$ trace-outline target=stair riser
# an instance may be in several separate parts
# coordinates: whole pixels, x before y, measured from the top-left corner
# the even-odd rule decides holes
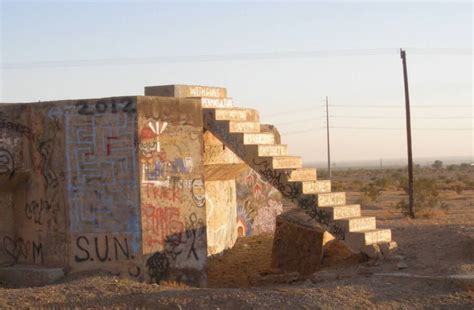
[[[257,122],[238,122],[230,121],[229,124],[229,132],[232,133],[259,133],[260,131],[260,124]]]
[[[330,214],[331,218],[331,219],[336,220],[349,218],[356,217],[360,217],[361,215],[361,210],[359,205],[345,205],[347,206],[327,207],[321,207],[321,210]]]
[[[273,157],[272,162],[272,168],[275,169],[286,169],[293,168],[293,169],[302,167],[302,159],[300,158],[293,158],[285,157],[283,158]]]
[[[299,169],[297,170],[289,171],[287,179],[290,182],[311,181],[316,181],[317,179],[317,174],[316,169]]]
[[[243,143],[246,145],[275,144],[275,138],[273,134],[262,133],[260,134],[245,134],[243,138]]]
[[[203,108],[230,108],[233,106],[233,102],[231,98],[213,98],[203,97],[199,99],[201,99],[201,103]]]
[[[323,194],[318,194],[317,196],[317,200],[318,206],[322,207],[329,206],[337,206],[344,205],[346,204],[346,200],[345,193],[327,193]]]
[[[347,233],[345,238],[348,245],[352,248],[360,249],[365,246],[379,243],[390,242],[391,240],[391,229],[383,229],[381,230],[361,232],[351,232]]]
[[[335,221],[341,226],[344,228],[345,232],[356,232],[366,230],[371,230],[376,229],[376,221],[374,217],[362,217],[358,218],[355,218],[340,220]]]
[[[284,156],[288,154],[287,147],[286,145],[259,145],[258,148],[258,156],[261,157]]]
[[[218,120],[239,121],[243,121],[258,122],[259,120],[259,116],[256,110],[243,110],[223,109],[219,109],[215,111],[215,119]]]
[[[302,190],[304,194],[308,194],[325,193],[331,192],[331,182],[328,180],[324,180],[322,181],[306,181],[301,183],[302,185]]]

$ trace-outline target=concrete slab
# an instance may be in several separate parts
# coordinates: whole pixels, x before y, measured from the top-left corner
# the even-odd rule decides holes
[[[64,272],[62,268],[49,268],[33,265],[15,265],[10,267],[0,267],[0,278],[10,284],[17,286],[23,286],[27,287],[36,286],[41,286],[50,284],[64,277]]]

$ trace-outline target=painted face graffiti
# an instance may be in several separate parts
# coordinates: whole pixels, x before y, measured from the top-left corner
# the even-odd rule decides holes
[[[144,159],[150,159],[159,154],[161,150],[160,147],[160,136],[166,128],[168,124],[167,122],[162,122],[154,120],[148,120],[140,132],[140,141],[139,148]]]
[[[1,148],[0,149],[0,175],[5,174],[3,175],[7,175],[10,179],[13,176],[14,172],[14,161],[13,157],[10,152],[5,149]]]
[[[200,179],[194,179],[192,182],[192,191],[193,199],[197,207],[202,208],[200,207],[204,207],[205,203],[205,193],[204,182]]]

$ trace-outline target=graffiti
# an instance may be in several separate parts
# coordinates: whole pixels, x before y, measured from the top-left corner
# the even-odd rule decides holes
[[[117,140],[120,138],[116,137],[107,137],[107,143],[106,147],[107,151],[107,156],[110,156],[111,155],[111,151],[112,147],[111,140]]]
[[[280,214],[283,208],[282,203],[282,194],[270,184],[263,179],[256,171],[249,169],[236,179],[237,207],[238,205],[237,224],[237,233],[239,237],[255,235],[268,232],[273,232],[275,223],[276,216]]]
[[[146,159],[150,159],[155,155],[159,154],[161,150],[160,147],[160,136],[166,128],[168,124],[167,122],[162,122],[155,120],[148,120],[145,126],[141,129],[140,134],[140,142],[139,147],[142,156]]]
[[[30,203],[26,203],[25,208],[25,214],[26,218],[34,221],[34,223],[42,225],[43,223],[44,218],[43,214],[50,212],[52,209],[52,204],[46,200],[41,199],[39,202],[35,201],[31,201]]]
[[[191,97],[224,97],[224,92],[219,88],[214,88],[198,86],[193,86],[189,88],[189,91],[191,95]]]
[[[136,169],[135,134],[136,114],[124,113],[115,113],[83,116],[73,112],[75,106],[68,106],[65,112],[65,120],[64,127],[66,131],[65,139],[67,170],[67,190],[69,194],[71,229],[74,232],[88,231],[93,232],[124,231],[138,231],[139,215],[138,204],[138,183]],[[125,216],[130,221],[124,221]]]
[[[249,236],[252,234],[252,225],[253,221],[251,216],[246,209],[239,206],[237,209],[237,233],[238,237],[242,237]]]
[[[41,155],[42,161],[41,166],[42,164],[42,171],[43,177],[45,181],[45,187],[48,188],[50,187],[54,189],[58,188],[58,179],[55,173],[51,167],[51,155],[53,151],[55,134],[53,133],[51,138],[38,142],[37,151]]]
[[[184,231],[184,223],[180,219],[180,209],[172,207],[156,207],[150,204],[148,204],[143,206],[143,212],[145,220],[144,227],[144,231],[151,231],[152,233],[147,234],[144,238],[145,244],[150,247],[152,247],[158,244],[163,246],[167,237],[175,234],[179,236]]]
[[[267,182],[273,186],[286,198],[293,200],[298,198],[302,194],[301,190],[295,182],[291,183],[292,182],[284,182],[283,180],[284,172],[278,171],[271,168],[271,164],[269,161],[265,160],[259,162],[255,159],[253,159],[253,163],[256,167],[257,172],[265,178]]]
[[[140,276],[141,272],[141,268],[139,266],[135,265],[133,266],[128,268],[128,272],[129,276],[136,278],[138,278]]]
[[[147,198],[158,199],[164,199],[173,202],[182,202],[182,189],[174,186],[172,187],[156,186],[149,184],[145,184],[145,190]]]
[[[7,150],[3,148],[0,148],[0,175],[7,175],[10,180],[13,177],[15,169],[14,159],[11,153]]]
[[[266,160],[258,161],[254,159],[253,162],[258,172],[273,186],[280,191],[283,196],[298,204],[302,208],[303,208],[308,215],[317,221],[329,227],[329,231],[343,241],[345,232],[344,228],[333,221],[328,213],[323,211],[317,207],[317,200],[315,195],[304,195],[302,198],[302,192],[300,187],[298,187],[297,182],[285,182],[283,178],[284,173],[273,170],[270,163]]]
[[[28,139],[33,141],[34,137],[32,130],[28,127],[24,125],[8,120],[4,118],[0,118],[0,129],[4,129],[12,131],[20,134],[26,137]]]
[[[104,239],[101,243],[98,237],[93,237],[94,242],[90,242],[88,237],[82,235],[76,238],[76,246],[78,251],[80,255],[75,255],[75,261],[79,263],[87,261],[96,261],[103,262],[115,260],[115,261],[122,260],[133,260],[134,256],[130,254],[130,252],[127,238],[125,236],[121,242],[118,237],[114,237],[110,238],[105,234]],[[109,252],[109,248],[112,248],[111,242],[113,245],[113,250]],[[90,249],[93,247],[93,250]]]
[[[195,245],[198,237],[202,237],[206,232],[205,231],[205,226],[201,218],[199,221],[196,214],[192,213],[189,217],[189,221],[187,222],[186,229],[186,234],[187,240],[191,240],[191,244],[188,253],[187,257],[190,258],[191,254],[192,254],[195,259],[199,261],[199,257],[197,254]]]
[[[156,184],[160,185],[164,185],[163,182],[167,182],[170,177],[176,176],[180,176],[183,174],[188,174],[192,172],[193,164],[192,157],[178,158],[173,161],[169,161],[165,159],[164,153],[162,153],[162,159],[152,162],[144,163],[142,173],[143,174],[142,181],[144,183]]]
[[[201,208],[205,206],[205,191],[204,182],[200,179],[194,179],[191,184],[192,188],[192,194],[193,200],[195,203],[197,207]]]
[[[229,133],[229,129],[226,122],[221,122],[215,121],[213,113],[209,111],[210,112],[203,112],[204,123],[205,127],[209,130],[217,137],[222,141],[225,141],[225,145],[229,147],[233,152],[241,158],[245,158],[246,156],[245,150],[242,141],[238,140],[241,138],[241,134],[235,134]]]
[[[170,265],[169,261],[166,254],[157,252],[148,258],[146,262],[146,266],[148,269],[148,274],[150,278],[150,283],[157,283],[159,284],[161,280],[166,279]]]
[[[117,113],[120,111],[126,113],[135,113],[136,109],[133,101],[129,99],[112,98],[110,99],[101,99],[97,101],[95,105],[95,109],[93,109],[91,105],[86,101],[80,101],[75,105],[78,109],[78,114],[83,115],[87,115],[102,114],[110,111],[112,113]]]
[[[18,238],[14,239],[9,236],[4,236],[3,241],[3,248],[6,254],[11,257],[14,262],[16,263],[20,261],[27,261],[31,254],[33,263],[37,263],[44,264],[43,249],[42,244],[34,241],[26,241],[22,238]]]

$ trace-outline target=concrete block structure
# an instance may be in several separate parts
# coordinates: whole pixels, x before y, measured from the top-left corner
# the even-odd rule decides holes
[[[0,104],[0,263],[12,267],[29,265],[41,268],[61,268],[67,273],[97,269],[143,281],[156,282],[170,280],[206,287],[207,258],[233,246],[238,237],[274,231],[276,217],[287,206],[300,207],[326,227],[334,236],[348,241],[355,250],[372,243],[391,242],[390,230],[375,229],[375,218],[361,217],[359,205],[346,205],[345,193],[332,193],[329,181],[317,180],[316,170],[303,168],[301,158],[287,155],[287,145],[281,145],[275,127],[260,124],[257,110],[234,107],[225,88],[181,85],[145,87],[145,96],[134,96],[30,103]]]

